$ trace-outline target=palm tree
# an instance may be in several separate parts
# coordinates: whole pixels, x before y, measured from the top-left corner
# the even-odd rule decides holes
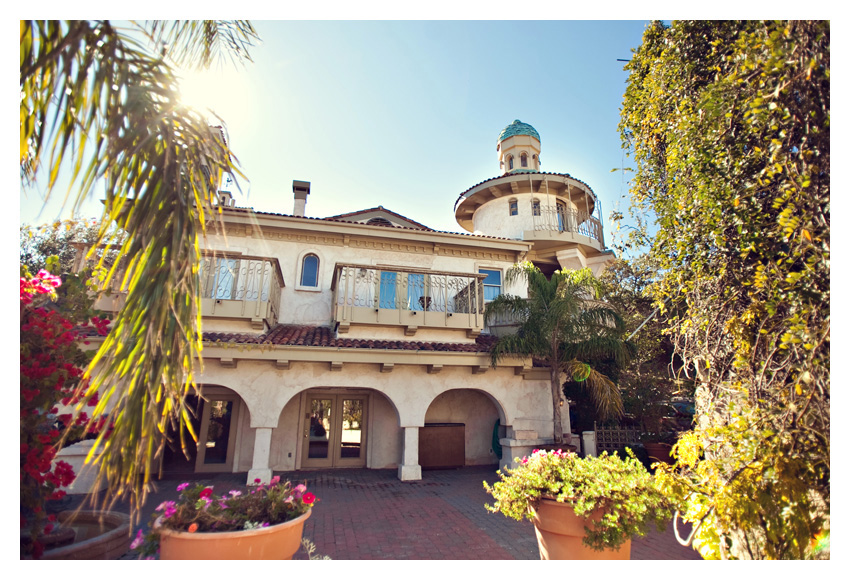
[[[123,268],[121,286],[128,292],[126,302],[87,371],[88,389],[78,409],[98,390],[101,400],[92,413],[92,421],[105,418],[113,425],[110,436],[101,435],[91,457],[99,466],[99,480],[106,479],[112,501],[129,494],[135,514],[149,487],[154,457],[162,450],[167,425],[175,421],[192,429],[184,397],[195,385],[193,380],[201,350],[198,276],[199,238],[215,217],[217,181],[222,173],[241,175],[221,133],[210,129],[207,117],[180,104],[176,67],[207,67],[225,55],[240,61],[250,60],[248,49],[258,37],[250,23],[242,21],[155,22],[119,27],[107,21],[20,21],[20,166],[22,185],[53,191],[60,173],[66,171],[75,190],[74,210],[93,192],[95,185],[105,188],[104,212],[95,246],[105,242],[113,221],[126,233],[119,252],[125,259],[116,261],[102,287],[107,288],[120,263]]]
[[[491,350],[492,365],[507,356],[530,356],[548,366],[550,373],[555,442],[563,442],[563,434],[561,422],[562,372],[585,385],[601,416],[611,418],[621,416],[623,407],[618,387],[604,375],[594,370],[586,361],[612,359],[618,364],[624,365],[634,353],[634,345],[622,339],[624,328],[621,318],[610,306],[598,300],[602,288],[589,269],[574,271],[556,271],[549,279],[530,262],[514,265],[506,274],[506,282],[510,284],[519,280],[527,283],[528,299],[506,294],[500,295],[486,306],[484,320],[488,323],[497,317],[508,317],[520,323],[516,333],[500,337]]]

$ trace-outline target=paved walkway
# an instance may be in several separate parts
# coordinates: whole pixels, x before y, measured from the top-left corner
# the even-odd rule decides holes
[[[304,536],[316,545],[318,554],[341,560],[538,560],[539,555],[533,527],[529,521],[520,522],[486,511],[483,505],[491,500],[481,484],[485,479],[491,484],[498,479],[493,467],[466,467],[462,469],[425,471],[420,482],[400,482],[394,470],[355,469],[278,473],[282,478],[304,483],[320,499],[304,526]],[[631,554],[632,560],[700,560],[698,553],[677,543],[670,525],[664,534],[653,530],[645,537],[633,540]],[[203,481],[214,486],[216,493],[245,489],[246,473],[192,476],[192,481]],[[142,522],[146,525],[154,508],[161,502],[176,497],[176,487],[182,480],[166,480],[157,482],[158,491],[150,496],[143,509]],[[302,549],[294,559],[307,559]],[[132,553],[123,558],[135,558]]]

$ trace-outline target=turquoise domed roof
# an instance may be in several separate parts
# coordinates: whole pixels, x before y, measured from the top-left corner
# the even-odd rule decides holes
[[[516,135],[528,135],[533,137],[540,141],[540,137],[537,131],[532,126],[517,119],[512,123],[503,129],[499,136],[498,141],[499,142]]]

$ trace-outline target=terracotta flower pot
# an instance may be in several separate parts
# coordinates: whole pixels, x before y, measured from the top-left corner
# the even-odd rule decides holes
[[[571,505],[547,499],[542,499],[536,511],[532,509],[533,521],[542,560],[630,560],[630,539],[615,549],[594,550],[583,543],[585,532],[586,519],[576,515]],[[602,518],[602,509],[591,513],[590,520]]]
[[[672,445],[665,443],[653,442],[643,444],[651,460],[673,464],[675,460],[671,457]]]
[[[160,560],[290,560],[300,547],[304,522],[310,517],[311,509],[297,518],[280,524],[258,529],[224,532],[189,533],[165,529],[160,533]]]

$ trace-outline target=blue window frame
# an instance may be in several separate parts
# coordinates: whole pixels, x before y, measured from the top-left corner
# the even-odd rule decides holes
[[[396,292],[397,274],[394,272],[381,272],[379,302],[379,308],[393,309],[397,308],[396,303]]]
[[[314,254],[307,254],[302,261],[302,265],[300,285],[307,287],[318,287],[318,278],[319,258]]]
[[[483,281],[484,297],[485,304],[486,303],[491,301],[502,293],[501,284],[502,276],[502,272],[499,270],[479,269],[479,273],[488,275]]]

